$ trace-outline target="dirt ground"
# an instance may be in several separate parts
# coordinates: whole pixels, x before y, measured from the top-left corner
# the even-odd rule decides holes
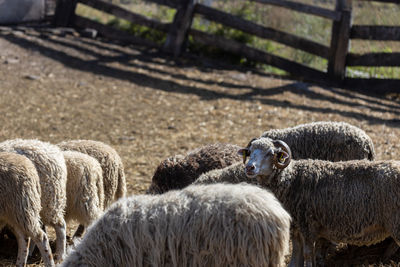
[[[123,45],[81,37],[76,32],[52,31],[48,29],[0,28],[0,140],[15,138],[35,138],[54,143],[69,139],[90,139],[102,141],[113,146],[123,159],[127,177],[129,194],[143,193],[150,184],[152,175],[158,163],[163,159],[171,155],[183,153],[207,143],[224,142],[245,145],[252,138],[271,128],[283,128],[313,121],[345,121],[364,129],[374,141],[378,159],[400,159],[400,146],[398,139],[400,132],[400,101],[398,95],[382,96],[372,96],[335,88],[327,88],[271,75],[254,70],[230,66],[224,63],[189,55],[175,61],[166,55],[150,49]],[[379,255],[365,255],[362,260],[353,255],[347,263],[360,265],[379,264]],[[2,264],[13,264],[15,257],[3,255]],[[390,263],[394,266],[400,262],[397,254]]]

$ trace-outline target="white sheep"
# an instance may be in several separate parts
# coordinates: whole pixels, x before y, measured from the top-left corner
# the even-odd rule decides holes
[[[18,245],[18,252],[16,266],[25,266],[28,254],[29,237],[38,246],[45,266],[54,266],[54,263],[47,235],[41,228],[40,217],[41,205],[40,201],[41,191],[39,177],[35,167],[31,161],[24,156],[19,155],[15,153],[0,152],[0,177],[1,181],[0,192],[1,197],[0,200],[0,229],[7,225],[11,228],[17,239]]]
[[[116,151],[110,146],[102,142],[90,140],[70,140],[59,143],[58,146],[64,151],[71,150],[80,152],[88,155],[98,160],[102,168],[103,173],[104,195],[104,209],[109,206],[115,201],[125,196],[126,192],[126,181],[123,164],[122,160]]]
[[[87,227],[101,215],[104,209],[104,190],[102,172],[99,162],[94,158],[85,154],[75,151],[64,151],[63,153],[67,168],[67,205],[65,215],[65,219],[67,222],[74,219],[78,221],[83,227]],[[83,233],[80,227],[74,235],[74,237],[80,237]]]
[[[36,140],[15,139],[5,141],[0,143],[0,151],[13,152],[23,155],[32,161],[36,168],[40,179],[41,193],[41,204],[42,208],[40,214],[42,220],[44,224],[54,227],[56,234],[56,252],[55,258],[58,262],[63,259],[65,255],[66,243],[66,224],[64,218],[64,213],[66,206],[66,190],[67,172],[64,158],[61,150],[56,146],[49,143]]]
[[[112,205],[104,215],[91,226],[81,242],[71,252],[61,266],[65,267],[76,266],[231,266],[283,266],[284,256],[287,252],[289,239],[290,217],[271,193],[256,186],[245,184],[235,185],[222,184],[190,186],[180,191],[171,191],[161,195],[138,195],[123,199]]]
[[[342,242],[354,245],[371,245],[381,241],[390,236],[400,245],[400,213],[396,212],[400,207],[400,161],[375,161],[361,160],[334,162],[315,160],[291,160],[290,148],[283,141],[266,138],[261,138],[252,142],[245,153],[249,154],[250,158],[244,169],[248,179],[257,179],[262,186],[269,189],[274,193],[291,215],[293,219],[293,255],[290,266],[303,266],[305,260],[306,266],[315,266],[315,251],[314,244],[320,237],[337,243]]]

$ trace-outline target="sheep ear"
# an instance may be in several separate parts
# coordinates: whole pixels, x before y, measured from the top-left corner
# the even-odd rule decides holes
[[[243,148],[238,150],[238,154],[242,156],[243,158],[243,163],[245,164],[247,158],[250,154],[250,152],[248,148]]]

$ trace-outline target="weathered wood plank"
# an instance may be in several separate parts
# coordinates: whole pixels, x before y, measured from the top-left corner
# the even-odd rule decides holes
[[[183,4],[185,0],[147,0],[145,1],[155,3],[157,4],[167,6],[173,8],[177,8]]]
[[[399,4],[399,0],[358,0],[361,1],[366,1],[364,2],[368,1],[371,2],[375,2],[390,3],[394,3]]]
[[[341,86],[342,87],[351,90],[356,90],[365,93],[372,93],[377,94],[381,96],[387,93],[400,93],[400,79],[386,79],[364,78],[345,78]]]
[[[346,65],[351,66],[391,66],[391,67],[395,66],[400,67],[400,53],[373,53],[361,54],[363,55],[358,54],[348,53],[346,61]]]
[[[328,65],[328,73],[330,78],[337,81],[341,81],[345,77],[346,65],[346,58],[348,51],[350,43],[350,33],[351,25],[352,9],[352,5],[351,0],[336,0],[336,11],[341,12],[342,16],[340,21],[336,21],[333,23],[332,30],[330,52],[329,60]]]
[[[339,21],[341,17],[341,13],[336,11],[318,7],[316,6],[309,5],[291,1],[283,0],[251,0],[253,1],[265,4],[268,4],[282,7],[305,13],[314,15],[329,19],[336,21]]]
[[[351,39],[378,40],[385,41],[400,41],[400,26],[387,26],[365,25],[353,25],[351,29],[350,36]]]
[[[61,27],[65,27],[70,26],[72,20],[75,14],[76,4],[77,6],[77,0],[58,0],[56,8],[53,22],[54,26]]]
[[[251,60],[271,65],[286,71],[293,75],[295,77],[307,78],[307,79],[315,81],[326,81],[327,77],[326,73],[316,70],[295,62],[265,52],[258,49],[252,48],[246,45],[239,42],[233,40],[229,40],[223,37],[215,35],[208,34],[194,29],[190,30],[190,34],[193,38],[195,42],[198,42],[205,45],[209,45],[217,47],[225,51],[241,55]]]
[[[116,40],[127,43],[141,45],[156,48],[160,48],[160,46],[153,42],[134,36],[133,35],[106,25],[102,24],[86,18],[76,15],[73,20],[74,26],[81,28],[89,28],[97,30],[100,35],[110,39]]]
[[[212,21],[214,21],[225,25],[257,36],[263,38],[268,39],[284,44],[288,46],[308,52],[324,58],[329,58],[329,48],[325,46],[315,42],[287,33],[279,31],[248,21],[236,16],[234,16],[225,12],[199,4],[197,4],[195,8],[195,12]]]
[[[168,27],[164,24],[160,22],[135,13],[129,11],[120,7],[104,1],[100,0],[78,0],[80,3],[113,15],[119,18],[124,19],[132,23],[152,28],[158,30],[166,32],[168,31]]]
[[[56,0],[45,0],[45,15],[46,17],[53,16],[55,13],[56,5],[56,3],[57,5]]]
[[[194,10],[197,2],[197,0],[187,0],[184,4],[178,8],[176,13],[174,17],[174,20],[171,26],[166,39],[165,43],[163,47],[163,51],[171,53],[176,57],[180,55],[186,45],[187,40],[188,32],[191,26],[194,14]]]

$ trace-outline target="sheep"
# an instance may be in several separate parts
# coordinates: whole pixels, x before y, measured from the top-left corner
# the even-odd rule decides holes
[[[61,266],[65,267],[76,266],[284,266],[283,260],[288,248],[290,221],[290,217],[273,195],[269,192],[256,186],[245,184],[235,185],[223,184],[190,186],[181,190],[173,190],[161,195],[138,195],[123,199],[111,206],[106,213],[91,226],[81,242],[70,253]]]
[[[254,184],[258,184],[257,180],[252,179],[248,179],[243,169],[245,165],[241,162],[236,163],[221,169],[217,169],[201,174],[198,179],[197,179],[191,184],[198,185],[203,184],[226,183],[235,184],[244,182]]]
[[[122,160],[116,151],[110,146],[102,142],[90,140],[70,140],[59,143],[58,146],[64,151],[71,150],[80,152],[88,155],[98,160],[102,168],[103,181],[104,187],[104,208],[108,207],[116,200],[125,196],[126,192],[126,181],[123,164]]]
[[[64,213],[66,206],[66,190],[67,172],[64,158],[61,150],[56,146],[49,143],[37,140],[21,139],[2,141],[0,144],[0,151],[17,153],[25,156],[32,161],[36,168],[40,179],[41,193],[41,204],[42,208],[40,212],[40,216],[44,224],[52,226],[55,230],[56,234],[56,251],[55,260],[60,261],[64,259],[66,246],[66,224],[64,218]]]
[[[147,193],[154,194],[159,194],[174,189],[181,189],[187,186],[197,179],[201,174],[214,169],[220,169],[230,165],[241,160],[241,157],[236,153],[241,147],[236,145],[216,143],[204,146],[189,152],[186,156],[178,155],[168,158],[159,164],[153,176],[151,185],[147,191]]]
[[[284,141],[267,138],[261,138],[252,142],[244,152],[250,156],[245,168],[246,176],[250,179],[257,179],[261,186],[268,188],[274,193],[293,218],[293,255],[290,266],[303,266],[305,260],[306,266],[315,266],[315,241],[320,238],[335,242],[342,242],[358,246],[375,244],[390,236],[400,245],[400,215],[397,211],[400,207],[400,198],[398,193],[400,189],[400,161],[376,161],[360,160],[333,162],[317,160],[292,160],[290,149]]]
[[[99,162],[94,158],[85,154],[75,151],[63,151],[64,156],[67,168],[67,203],[65,215],[65,219],[67,222],[73,219],[77,220],[83,227],[78,229],[82,230],[98,218],[102,213],[104,209],[104,188],[103,183],[102,170]],[[76,238],[81,236],[83,232],[77,230],[73,237]]]
[[[373,143],[370,137],[360,128],[344,122],[326,122],[322,121],[305,124],[302,124],[294,127],[282,129],[275,129],[264,132],[260,137],[268,137],[275,140],[282,140],[291,148],[294,159],[316,159],[332,161],[343,161],[359,159],[363,159],[374,160],[375,156],[375,152]]]
[[[373,160],[375,156],[375,152],[373,143],[371,139],[364,131],[357,127],[343,122],[316,122],[305,124],[290,128],[266,131],[261,136],[282,140],[288,143],[293,152],[293,158],[298,159],[304,159],[309,158],[334,161],[341,161],[357,159],[366,159]],[[197,179],[201,174],[214,169],[221,169],[235,163],[239,162],[242,158],[236,153],[240,148],[239,146],[230,144],[216,144],[212,145],[207,145],[191,152],[185,156],[179,155],[166,159],[159,164],[153,176],[151,185],[147,191],[149,193],[162,193],[172,189],[181,189],[188,185]]]
[[[41,228],[41,223],[39,218],[41,209],[41,191],[38,173],[32,162],[24,156],[14,153],[0,152],[0,177],[1,181],[0,192],[1,197],[0,200],[0,229],[6,225],[10,227],[17,238],[18,246],[18,250],[16,266],[25,266],[28,254],[29,237],[38,246],[45,266],[54,266],[54,263],[48,238],[46,234]]]

